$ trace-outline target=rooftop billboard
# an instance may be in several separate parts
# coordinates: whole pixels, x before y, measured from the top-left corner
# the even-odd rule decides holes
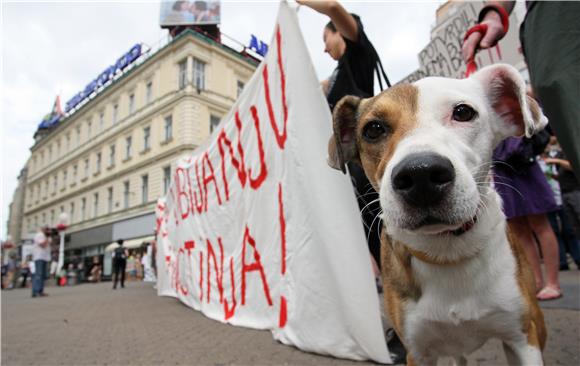
[[[176,1],[161,1],[160,16],[160,27],[192,25],[200,25],[219,24],[221,7],[220,0],[207,0],[185,1],[180,0]]]

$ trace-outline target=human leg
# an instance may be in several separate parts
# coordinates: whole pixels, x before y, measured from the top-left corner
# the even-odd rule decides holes
[[[35,262],[36,266],[36,270],[39,274],[38,287],[38,295],[43,295],[44,293],[44,284],[46,273],[47,267],[47,263],[49,262],[42,260],[40,260]]]
[[[120,267],[121,283],[121,287],[124,288],[125,277],[126,269],[126,260],[122,260],[121,262],[120,260]]]
[[[556,237],[559,245],[559,270],[567,270],[569,269],[567,261],[566,252],[566,244],[563,237],[562,231],[560,228],[561,221],[560,220],[561,215],[563,212],[561,208],[560,210],[553,212],[547,214],[548,219]]]
[[[532,231],[527,220],[527,217],[516,217],[508,220],[509,227],[520,242],[533,271],[536,285],[536,290],[538,291],[542,288],[544,283],[541,268],[539,255]]]
[[[39,295],[40,287],[39,280],[40,282],[40,266],[42,265],[38,264],[42,261],[38,260],[37,260],[34,262],[35,266],[35,273],[33,274],[32,281],[32,296],[34,297],[38,295]]]
[[[113,269],[114,273],[113,278],[113,289],[116,289],[119,275],[119,270],[120,266],[119,265],[118,260],[114,260],[113,263]]]
[[[560,287],[558,275],[559,266],[558,243],[553,231],[545,214],[541,214],[537,215],[529,215],[527,218],[531,228],[538,238],[542,250],[546,274],[546,278],[545,287],[560,291]]]

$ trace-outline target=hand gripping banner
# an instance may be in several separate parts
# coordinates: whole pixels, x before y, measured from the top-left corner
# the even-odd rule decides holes
[[[172,296],[213,319],[239,326],[271,330],[275,339],[304,350],[343,358],[391,363],[382,327],[379,304],[360,216],[349,178],[326,165],[327,145],[331,132],[331,114],[321,91],[299,27],[295,11],[282,1],[269,51],[237,102],[206,142],[192,154],[178,161],[167,196],[159,200],[157,207],[158,244],[157,259],[159,296]]]

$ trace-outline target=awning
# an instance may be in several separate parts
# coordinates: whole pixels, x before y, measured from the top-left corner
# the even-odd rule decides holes
[[[143,237],[133,239],[125,240],[124,239],[123,247],[127,249],[133,249],[141,247],[144,243],[148,243],[154,240],[154,236],[147,236]],[[110,252],[114,250],[119,246],[117,242],[112,242],[114,243],[109,244],[105,249],[106,252]]]

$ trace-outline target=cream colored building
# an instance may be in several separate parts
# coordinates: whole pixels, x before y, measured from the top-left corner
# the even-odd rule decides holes
[[[66,231],[66,257],[73,255],[84,257],[104,254],[105,247],[119,238],[136,245],[151,238],[154,230],[154,209],[156,200],[166,192],[177,157],[192,151],[206,139],[212,129],[232,106],[244,85],[252,75],[257,65],[255,60],[193,31],[185,31],[155,53],[142,57],[133,68],[126,72],[73,113],[47,132],[39,130],[27,167],[28,171],[25,194],[22,236],[37,231],[40,225],[47,224],[54,226],[62,212],[68,213],[70,226]],[[109,271],[105,262],[105,275]]]

